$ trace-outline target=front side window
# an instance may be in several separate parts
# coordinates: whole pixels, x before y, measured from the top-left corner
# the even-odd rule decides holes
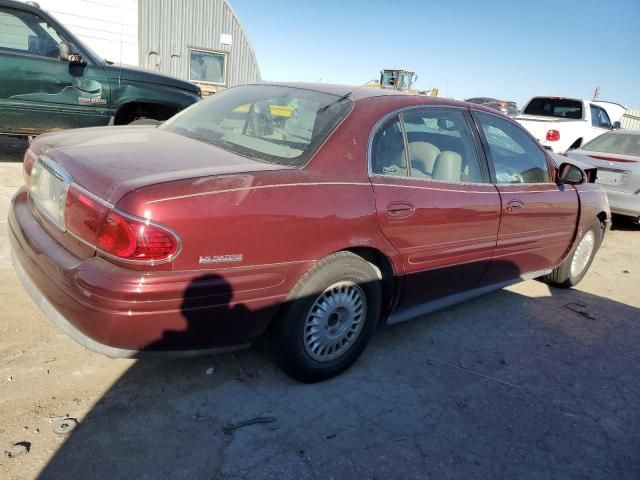
[[[220,85],[226,85],[226,68],[227,58],[226,53],[205,50],[193,49],[189,49],[190,73],[189,80],[192,81]]]
[[[483,182],[480,165],[472,134],[462,110],[430,107],[411,109],[391,118],[378,131],[374,137],[372,148],[372,172],[379,175],[404,176],[421,179],[449,182]]]
[[[605,110],[599,107],[591,105],[591,112],[592,126],[601,128],[605,128],[610,129],[611,125],[609,117]]]
[[[545,153],[540,146],[517,125],[495,115],[477,111],[473,113],[477,118],[485,137],[489,149],[489,153],[494,167],[496,180],[500,184],[535,183],[550,183],[551,179]]]
[[[192,138],[259,161],[284,165],[303,166],[315,151],[350,110],[351,100],[339,96],[303,89],[263,85],[247,85],[226,90],[196,104],[167,121],[159,128]]]
[[[59,58],[59,45],[62,41],[57,32],[42,19],[33,13],[24,11],[4,8],[0,8],[0,49],[29,54],[54,58]]]

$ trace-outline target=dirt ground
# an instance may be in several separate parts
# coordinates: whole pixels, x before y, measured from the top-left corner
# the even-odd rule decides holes
[[[0,138],[0,393],[0,478],[5,479],[151,479],[288,478],[453,479],[640,479],[640,228],[628,224],[608,234],[590,272],[577,289],[559,291],[533,280],[389,329],[377,336],[357,364],[342,376],[317,385],[299,385],[285,376],[257,349],[221,356],[176,360],[111,360],[86,351],[63,334],[40,313],[19,284],[10,265],[5,229],[8,205],[13,192],[22,182],[20,160],[25,143]]]

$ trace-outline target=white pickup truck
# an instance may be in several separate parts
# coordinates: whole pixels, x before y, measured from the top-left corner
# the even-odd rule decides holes
[[[604,133],[620,126],[619,121],[612,124],[605,109],[593,102],[587,100],[558,97],[533,97],[525,107],[522,114],[514,118],[526,129],[546,148],[556,153],[563,153],[570,149],[577,148],[583,144]]]

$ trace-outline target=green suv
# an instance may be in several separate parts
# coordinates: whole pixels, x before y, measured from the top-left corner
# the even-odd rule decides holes
[[[0,134],[33,136],[47,131],[92,126],[119,125],[152,120],[162,121],[201,99],[200,88],[194,84],[166,75],[127,66],[116,65],[100,58],[58,22],[35,4],[6,0],[0,0]]]

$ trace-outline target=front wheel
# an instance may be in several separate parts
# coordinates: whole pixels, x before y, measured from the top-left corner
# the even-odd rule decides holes
[[[367,261],[350,252],[338,252],[323,259],[304,275],[292,290],[282,315],[272,329],[266,342],[278,366],[291,377],[302,382],[317,382],[339,374],[355,362],[366,346],[373,332],[380,314],[381,285],[377,272]]]
[[[597,218],[584,233],[564,262],[557,267],[549,274],[542,277],[543,281],[551,285],[562,288],[569,288],[578,284],[586,274],[601,243],[603,235],[603,225]]]

